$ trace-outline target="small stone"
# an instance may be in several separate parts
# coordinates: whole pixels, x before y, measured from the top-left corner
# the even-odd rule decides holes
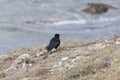
[[[44,54],[44,52],[37,52],[36,55],[38,57]]]
[[[78,57],[77,55],[76,59],[80,59],[79,55]]]
[[[106,69],[101,69],[101,72],[105,73],[106,71]]]
[[[76,60],[77,59],[72,59],[71,62],[75,62]]]
[[[0,77],[5,77],[5,73],[2,71],[0,71]]]
[[[30,68],[32,65],[33,64],[29,64]]]
[[[120,61],[118,59],[114,59],[115,63],[116,62]]]
[[[120,42],[115,42],[116,44],[120,44]]]
[[[68,57],[65,57],[60,60],[65,61],[69,59]]]
[[[19,79],[22,80],[29,80],[29,78],[21,78],[23,79]]]

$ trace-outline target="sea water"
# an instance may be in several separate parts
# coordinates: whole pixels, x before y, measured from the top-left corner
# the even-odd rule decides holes
[[[93,40],[97,38],[103,38],[108,37],[114,35],[119,35],[120,33],[120,1],[118,0],[0,0],[0,54],[13,50],[40,44],[48,44],[49,40],[53,37],[55,33],[60,33],[61,35],[61,40],[64,41],[78,41],[89,40]],[[118,8],[119,9],[112,9],[107,12],[107,13],[99,15],[91,15],[87,13],[82,12],[82,10],[86,7],[88,2],[99,2],[109,4]]]

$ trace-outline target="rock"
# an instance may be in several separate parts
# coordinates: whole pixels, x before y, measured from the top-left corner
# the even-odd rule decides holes
[[[110,9],[118,9],[114,7],[113,6],[101,3],[88,3],[88,7],[86,9],[82,10],[87,13],[94,14],[101,14],[105,13]]]
[[[30,55],[28,54],[24,54],[20,56],[13,62],[12,66],[17,66],[15,65],[19,64],[23,62],[28,63],[30,59]]]
[[[27,68],[33,65],[31,64],[33,61],[30,55],[28,54],[24,54],[20,56],[12,63],[12,65],[4,72],[8,72],[10,70],[14,70],[18,68],[22,68],[29,69]],[[21,65],[22,63],[22,67]]]

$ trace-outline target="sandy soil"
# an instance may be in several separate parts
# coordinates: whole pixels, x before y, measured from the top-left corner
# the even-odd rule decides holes
[[[54,50],[50,53],[46,53],[45,55],[44,45],[36,46],[29,48],[24,48],[19,50],[8,52],[8,54],[6,55],[1,55],[0,58],[0,80],[120,80],[120,38],[119,36],[115,36],[113,37],[108,39],[94,40],[96,41],[86,42],[66,42],[62,43],[58,50]],[[18,58],[20,56],[26,54],[27,54],[30,56],[28,60],[19,58],[21,61],[22,62],[16,64],[15,63],[16,67],[11,67],[14,65],[12,65]]]

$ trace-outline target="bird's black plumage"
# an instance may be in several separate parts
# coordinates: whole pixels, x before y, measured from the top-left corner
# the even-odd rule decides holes
[[[47,51],[51,51],[53,48],[57,49],[58,48],[60,44],[60,40],[59,37],[60,35],[59,34],[55,34],[55,36],[51,39],[49,43],[46,47]]]

